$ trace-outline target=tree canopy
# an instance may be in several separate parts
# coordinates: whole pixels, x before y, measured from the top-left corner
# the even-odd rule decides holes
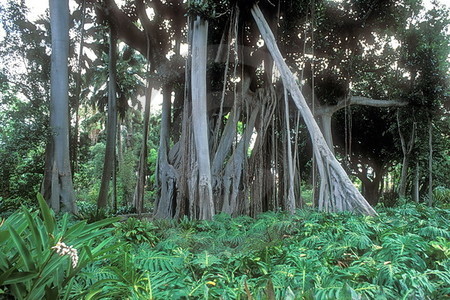
[[[369,204],[387,202],[389,193],[399,193],[403,198],[418,193],[423,197],[436,186],[448,186],[448,171],[449,93],[449,10],[435,1],[429,9],[421,0],[271,1],[211,1],[77,0],[70,19],[68,74],[69,83],[70,159],[78,200],[98,200],[98,207],[130,206],[139,212],[151,209],[157,218],[192,218],[209,219],[216,213],[256,215],[269,209],[292,211],[307,204],[328,211],[352,210],[368,214],[376,213]],[[2,112],[0,118],[4,132],[0,141],[3,165],[3,198],[26,197],[18,177],[38,190],[39,175],[52,169],[48,165],[51,145],[44,146],[49,138],[50,77],[50,22],[54,17],[44,16],[32,21],[28,19],[25,4],[9,0],[1,9],[5,37],[2,41]],[[52,192],[45,179],[41,191],[48,200]],[[25,140],[20,133],[36,132]],[[159,97],[151,97],[153,90],[162,92]],[[305,188],[313,192],[311,197],[305,197]],[[22,61],[25,69],[14,67]],[[47,155],[47,164],[42,159],[44,151]]]

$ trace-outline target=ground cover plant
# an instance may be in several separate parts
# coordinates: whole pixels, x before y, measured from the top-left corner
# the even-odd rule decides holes
[[[46,203],[42,196],[38,194],[39,211],[32,211],[24,206],[5,219],[0,219],[0,299],[68,299],[71,294],[73,284],[78,280],[80,271],[93,262],[106,258],[116,244],[114,238],[111,234],[112,228],[105,228],[116,222],[119,218],[109,218],[88,224],[84,221],[73,222],[68,213],[57,219]]]
[[[81,299],[349,299],[446,299],[450,297],[450,233],[448,229],[449,209],[427,207],[420,204],[407,203],[393,208],[378,208],[379,216],[362,216],[349,213],[322,213],[311,209],[299,210],[294,214],[275,212],[264,213],[255,218],[245,216],[233,218],[225,214],[217,215],[212,221],[201,221],[184,218],[178,221],[168,220],[145,221],[133,218],[114,224],[116,246],[109,251],[107,258],[86,265],[73,282],[68,298]]]

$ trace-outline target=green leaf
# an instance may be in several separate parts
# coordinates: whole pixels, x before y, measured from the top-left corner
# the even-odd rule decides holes
[[[0,233],[0,244],[9,239],[10,235],[8,231],[6,230],[1,230]]]
[[[66,232],[68,224],[68,219],[69,215],[70,214],[66,213],[63,216],[63,217],[61,221],[61,232],[64,234]]]
[[[50,260],[45,265],[42,271],[41,272],[40,277],[38,280],[35,285],[40,285],[44,284],[50,280],[56,280],[56,271],[58,267],[62,266],[62,262],[64,258],[65,259],[70,260],[70,257],[68,255],[64,256],[60,256],[55,254],[55,253],[48,254],[52,256]]]
[[[348,283],[345,283],[345,284],[339,292],[339,299],[346,300],[360,300],[361,298],[356,291],[349,286]]]
[[[24,241],[19,235],[14,228],[10,227],[9,229],[10,231],[11,237],[15,244],[18,250],[25,265],[27,271],[35,270],[36,269],[32,259],[30,251],[27,248]]]
[[[73,237],[71,236],[77,237],[84,229],[86,225],[86,221],[81,221],[71,227],[65,234],[65,238],[67,239],[71,239]]]
[[[39,232],[38,227],[33,217],[29,211],[24,207],[22,207],[22,210],[28,222],[28,226],[31,231],[32,242],[37,252],[37,257],[41,257],[42,250],[45,247],[42,242],[41,236]]]
[[[113,279],[105,279],[95,282],[90,288],[89,287],[90,291],[85,297],[85,300],[98,299],[105,299],[107,295],[103,295],[102,298],[94,297],[98,294],[102,292],[102,288],[104,284],[109,283],[116,283],[120,284],[121,283],[119,280]]]
[[[14,272],[8,272],[8,274],[7,278],[3,283],[4,285],[8,285],[20,283],[23,283],[27,281],[35,278],[38,276],[38,272],[18,272],[12,273]]]
[[[53,214],[43,197],[40,193],[39,194],[38,192],[37,197],[44,222],[48,232],[49,233],[53,234],[56,226],[56,222]]]
[[[6,254],[0,251],[0,270],[4,269],[9,267],[11,263],[10,263],[9,259],[6,255]],[[1,274],[0,276],[1,278]]]
[[[4,285],[4,281],[8,279],[11,274],[16,270],[16,267],[14,266],[12,267],[7,270],[3,272],[4,273],[0,275],[0,286],[3,285]]]
[[[63,300],[67,300],[69,298],[71,290],[72,290],[72,287],[75,280],[74,279],[73,277],[69,282],[66,288],[65,289],[65,294],[63,298]]]
[[[94,230],[111,225],[112,224],[121,220],[121,217],[111,217],[113,218],[108,218],[97,221],[88,225],[89,230]]]

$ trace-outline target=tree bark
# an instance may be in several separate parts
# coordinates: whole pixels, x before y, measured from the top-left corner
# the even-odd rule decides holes
[[[175,213],[176,197],[176,191],[177,173],[173,166],[169,162],[168,158],[169,146],[170,118],[171,100],[171,89],[164,87],[163,92],[163,100],[161,116],[160,141],[160,145],[158,159],[158,175],[160,186],[160,196],[155,206],[155,218],[164,219],[168,219],[173,217]]]
[[[99,195],[97,201],[97,208],[106,208],[108,203],[109,186],[113,172],[115,172],[114,168],[116,140],[117,122],[116,84],[116,35],[114,27],[110,27],[110,38],[109,61],[109,66],[108,64],[109,72],[108,97],[108,104],[107,131],[104,165]]]
[[[82,6],[80,32],[80,41],[78,63],[78,69],[75,75],[75,90],[74,94],[75,102],[74,108],[75,112],[75,124],[72,137],[73,136],[71,148],[72,152],[71,155],[72,165],[71,163],[73,173],[76,173],[78,170],[78,162],[79,140],[79,129],[80,117],[79,112],[81,100],[81,90],[83,81],[82,78],[82,69],[84,42],[84,30],[86,9],[86,5],[85,0],[82,0]]]
[[[140,214],[143,212],[144,206],[144,200],[145,184],[147,167],[148,145],[148,140],[149,126],[150,114],[151,100],[152,88],[150,85],[150,80],[148,77],[147,80],[145,98],[144,121],[144,129],[141,148],[139,159],[137,175],[137,181],[133,198],[133,205],[135,208],[137,213]]]
[[[326,211],[339,211],[348,210],[370,215],[376,215],[375,211],[364,198],[352,183],[344,170],[333,155],[326,142],[297,84],[293,75],[286,64],[277,46],[273,35],[259,7],[256,4],[251,10],[252,14],[269,51],[273,58],[277,67],[280,71],[283,82],[286,88],[290,93],[296,105],[301,112],[313,142],[318,167],[321,179],[319,209]]]
[[[50,0],[50,14],[52,46],[51,65],[51,92],[50,123],[53,140],[51,145],[53,149],[48,148],[52,155],[52,163],[51,170],[52,176],[43,176],[51,179],[51,189],[43,188],[51,191],[50,198],[46,198],[51,207],[57,212],[61,211],[66,212],[76,213],[76,209],[70,162],[69,141],[69,117],[68,74],[69,38],[69,11],[68,0]]]
[[[284,101],[285,115],[286,137],[286,143],[287,147],[286,152],[285,159],[287,166],[287,174],[288,178],[287,187],[287,195],[285,195],[285,208],[289,213],[294,213],[296,208],[295,204],[294,183],[294,164],[292,155],[291,142],[290,128],[289,115],[289,109],[288,94],[286,88],[284,91]]]
[[[198,166],[198,183],[199,219],[211,219],[214,214],[214,206],[212,194],[211,174],[208,135],[207,104],[207,99],[206,74],[208,22],[198,15],[193,25],[192,57],[191,76],[192,100],[192,123],[195,143],[195,147]]]
[[[398,193],[400,198],[404,198],[406,196],[406,192],[408,172],[410,157],[412,150],[414,146],[415,138],[416,123],[413,123],[410,135],[409,143],[406,143],[405,138],[401,130],[401,126],[400,122],[399,113],[397,109],[397,121],[398,131],[401,143],[402,151],[403,155],[401,176],[398,189]]]
[[[322,131],[326,142],[330,150],[333,154],[335,153],[334,148],[334,144],[332,134],[332,114],[326,113],[327,114],[322,114],[320,115],[320,119],[322,127]]]
[[[419,192],[420,188],[420,181],[419,183],[420,178],[419,162],[416,162],[414,177],[413,192],[413,201],[418,203],[420,200],[420,196]]]

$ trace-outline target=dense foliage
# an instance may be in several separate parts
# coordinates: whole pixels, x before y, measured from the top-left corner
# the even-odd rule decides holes
[[[314,170],[311,138],[295,107],[291,103],[285,116],[281,84],[271,80],[271,59],[250,14],[252,2],[228,1],[190,1],[190,5],[174,1],[118,1],[106,0],[94,7],[92,1],[71,1],[69,77],[70,119],[70,155],[77,205],[94,204],[100,192],[107,136],[108,98],[109,27],[118,27],[118,42],[116,71],[117,107],[119,119],[114,174],[104,178],[113,180],[107,205],[122,212],[136,210],[135,192],[144,189],[144,211],[151,212],[167,208],[157,216],[164,218],[191,216],[186,207],[200,206],[190,199],[199,193],[189,180],[199,162],[188,165],[190,136],[191,104],[189,76],[192,29],[187,18],[198,15],[208,20],[207,94],[209,147],[213,168],[211,173],[216,213],[234,208],[233,215],[250,214],[286,207],[284,202],[293,183],[297,207],[317,202],[321,183]],[[449,186],[450,145],[449,100],[449,9],[435,2],[427,6],[424,1],[303,1],[258,1],[276,36],[277,43],[290,69],[296,73],[303,93],[325,135],[327,130],[320,111],[351,100],[351,96],[361,96],[375,100],[402,100],[408,106],[381,108],[347,104],[329,118],[331,143],[337,158],[371,204],[381,202],[390,206],[400,197],[412,198],[417,191],[419,201],[428,201],[430,190],[446,190]],[[49,119],[50,15],[35,16],[26,6],[26,1],[7,0],[0,5],[2,31],[0,57],[0,211],[13,210],[25,203],[37,206],[32,197],[39,189],[47,200],[49,193],[43,173],[49,174],[48,158],[51,154]],[[150,87],[154,89],[149,126],[145,125],[144,96]],[[142,146],[148,144],[143,172],[139,171]],[[412,140],[411,152],[404,152],[401,137]],[[315,199],[304,199],[305,185],[312,189]],[[159,108],[164,97],[169,104],[164,116]],[[295,163],[295,172],[290,173],[288,166],[290,155]],[[144,173],[145,184],[137,186],[138,175]],[[251,139],[245,150],[236,145]],[[236,99],[246,90],[248,99]],[[224,205],[226,198],[237,205]],[[252,117],[252,111],[266,112]],[[148,138],[143,134],[147,126],[149,130]]]
[[[0,290],[3,296],[12,295],[21,298],[39,288],[39,295],[65,295],[66,299],[185,299],[190,298],[221,299],[444,299],[450,296],[450,232],[448,228],[449,210],[406,203],[394,208],[378,207],[379,217],[359,216],[349,213],[329,214],[308,210],[299,210],[293,215],[274,212],[263,213],[256,218],[244,217],[233,218],[225,214],[218,215],[211,221],[196,221],[185,218],[178,221],[160,220],[153,222],[131,218],[114,224],[114,229],[93,230],[112,223],[115,219],[89,224],[78,221],[68,221],[67,216],[56,222],[41,200],[43,216],[38,219],[36,213],[23,208],[2,222],[0,229],[1,266],[3,274],[0,278]],[[51,247],[58,241],[63,241],[77,249],[80,256],[79,265],[75,270],[69,266],[70,258],[59,257]],[[9,234],[15,238],[4,238]]]
[[[111,250],[110,245],[114,237],[106,236],[113,228],[103,228],[118,220],[113,218],[104,220],[89,224],[85,221],[73,223],[67,214],[57,221],[54,214],[49,208],[40,194],[38,200],[40,208],[40,213],[24,207],[14,213],[7,218],[0,221],[0,297],[12,296],[16,299],[67,299],[78,274],[84,268],[93,261],[106,258],[105,254]]]

